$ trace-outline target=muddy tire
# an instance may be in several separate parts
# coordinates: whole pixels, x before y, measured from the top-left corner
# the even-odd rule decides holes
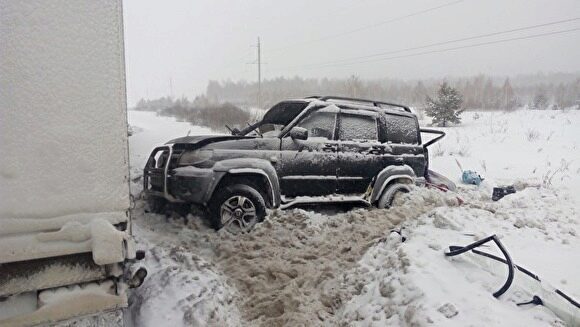
[[[396,197],[402,193],[409,193],[411,189],[408,184],[398,183],[390,184],[380,197],[376,207],[383,209],[387,209],[391,207]]]
[[[217,190],[210,203],[209,208],[210,221],[214,229],[218,230],[224,228],[231,233],[236,234],[249,232],[257,223],[263,220],[266,214],[266,208],[265,201],[260,192],[251,186],[239,184],[225,186]]]

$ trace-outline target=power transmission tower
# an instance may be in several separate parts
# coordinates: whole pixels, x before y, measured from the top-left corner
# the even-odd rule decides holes
[[[257,49],[257,55],[258,75],[258,108],[262,109],[261,108],[261,48],[260,39],[258,36]]]
[[[261,99],[262,101],[261,92],[261,68],[262,64],[264,64],[261,60],[261,46],[260,37],[257,38],[257,43],[258,44],[254,45],[257,49],[257,61],[248,64],[256,64],[258,68],[258,83],[257,102],[258,108],[261,108]]]

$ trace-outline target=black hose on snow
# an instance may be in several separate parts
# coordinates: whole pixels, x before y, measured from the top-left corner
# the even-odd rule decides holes
[[[448,256],[454,256],[462,254],[486,243],[492,241],[496,244],[504,256],[505,258],[505,262],[508,266],[508,276],[506,281],[502,287],[497,291],[493,293],[494,297],[498,298],[508,290],[512,283],[514,278],[514,267],[513,263],[509,254],[500,241],[498,237],[495,234],[475,242],[463,247],[459,246],[450,246],[448,253],[446,250],[445,255]]]
[[[513,263],[507,251],[499,240],[496,235],[492,235],[483,239],[463,247],[459,246],[449,246],[449,252],[445,252],[445,256],[455,256],[466,252],[470,250],[474,253],[508,265],[509,272],[508,273],[508,278],[502,288],[492,295],[497,298],[506,292],[512,284],[514,276],[514,267],[528,276],[539,282],[541,281],[539,276],[520,266]],[[492,240],[495,242],[505,257],[505,259],[486,252],[474,249]],[[580,304],[572,298],[557,288],[554,293],[556,293],[578,309],[580,309]],[[535,299],[530,302],[534,304],[543,304],[538,297],[539,301]],[[528,302],[523,304],[529,304]]]

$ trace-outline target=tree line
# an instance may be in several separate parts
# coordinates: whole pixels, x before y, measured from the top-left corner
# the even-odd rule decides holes
[[[196,125],[209,127],[216,131],[225,132],[227,129],[226,124],[230,127],[243,128],[245,123],[250,122],[257,119],[252,113],[230,103],[219,103],[214,101],[210,101],[203,95],[197,97],[191,101],[184,97],[177,99],[173,99],[170,97],[163,97],[158,99],[150,100],[141,99],[134,109],[144,111],[153,111],[160,115],[174,117],[179,121],[186,121]]]
[[[499,110],[510,111],[518,108],[543,109],[580,108],[580,74],[537,74],[517,76],[510,78],[497,78],[481,75],[471,77],[406,81],[394,79],[364,80],[354,75],[344,79],[331,79],[279,78],[263,81],[261,102],[264,110],[284,99],[305,97],[311,95],[332,95],[364,98],[404,104],[415,108],[433,118],[435,124],[460,123],[459,115],[466,110]],[[164,97],[157,99],[141,99],[136,106],[136,110],[154,111],[161,115],[176,117],[179,121],[188,121],[195,125],[207,126],[218,131],[226,131],[225,125],[241,128],[247,123],[258,119],[259,114],[250,109],[258,107],[257,84],[245,81],[225,82],[210,81],[205,93],[191,100],[185,97],[174,99],[170,97]]]
[[[446,82],[463,95],[463,107],[468,110],[511,110],[522,107],[545,109],[551,106],[566,108],[580,105],[580,73],[555,73],[551,74],[523,75],[503,78],[480,75],[471,77],[421,80],[382,79],[372,80],[364,80],[354,75],[343,79],[286,78],[282,77],[262,81],[261,103],[265,109],[283,99],[304,97],[310,95],[333,95],[365,98],[402,103],[411,106],[425,108],[426,98],[436,93],[442,83]],[[245,81],[214,81],[208,83],[205,95],[212,102],[227,102],[242,106],[257,107],[258,96],[256,83]]]

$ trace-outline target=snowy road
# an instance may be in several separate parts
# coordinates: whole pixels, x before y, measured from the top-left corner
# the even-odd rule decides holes
[[[519,307],[514,303],[531,300],[529,289],[513,286],[499,301],[490,295],[505,281],[505,270],[469,256],[446,259],[442,251],[451,244],[462,245],[494,233],[499,236],[516,263],[528,268],[575,298],[580,299],[579,187],[580,160],[578,156],[580,112],[526,112],[512,113],[480,113],[480,118],[473,120],[473,113],[465,113],[465,125],[447,129],[448,136],[440,147],[431,150],[432,167],[449,176],[460,176],[455,159],[466,169],[478,170],[487,179],[481,187],[462,186],[457,193],[467,202],[459,206],[453,195],[425,189],[414,191],[393,210],[356,209],[348,212],[290,210],[274,212],[250,234],[237,237],[212,231],[197,214],[188,216],[187,220],[145,213],[139,200],[133,213],[135,237],[140,244],[148,248],[147,264],[151,275],[132,297],[132,321],[138,326],[219,325],[257,325],[270,326],[293,325],[340,325],[349,326],[420,325],[479,326],[502,325],[560,325],[560,320],[544,307]],[[210,131],[143,112],[130,112],[129,120],[136,132],[130,139],[133,178],[137,176],[151,148],[177,136],[206,133]],[[521,186],[520,191],[497,202],[491,202],[491,187],[503,183]],[[398,234],[388,232],[394,228],[402,228],[407,241],[402,243]],[[132,194],[138,194],[140,184],[135,182]],[[543,187],[522,187],[536,184]]]

